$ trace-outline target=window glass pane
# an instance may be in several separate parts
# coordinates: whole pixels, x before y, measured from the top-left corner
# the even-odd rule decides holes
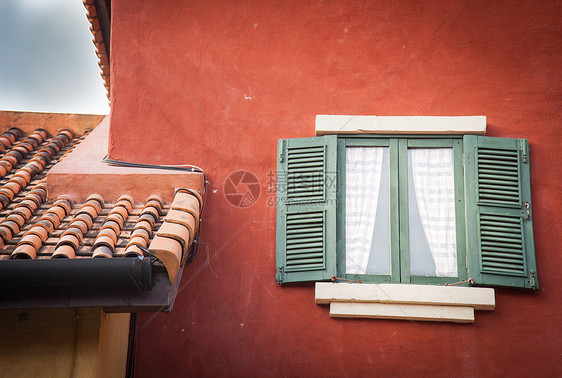
[[[389,160],[388,147],[348,147],[346,153],[346,273],[353,274],[390,274],[390,232],[389,187]]]
[[[455,222],[454,176],[453,171],[453,148],[433,148],[427,149],[417,148],[408,150],[408,190],[409,226],[410,273],[414,275],[448,277],[457,277],[456,229]]]

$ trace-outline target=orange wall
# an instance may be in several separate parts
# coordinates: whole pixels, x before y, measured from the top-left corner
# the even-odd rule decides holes
[[[112,107],[109,158],[140,162],[201,165],[207,172],[211,184],[202,225],[202,244],[196,261],[185,269],[173,314],[141,315],[136,360],[136,376],[371,376],[375,373],[425,375],[557,375],[561,367],[562,259],[561,173],[562,75],[562,3],[553,1],[276,1],[154,1],[114,0],[112,12]],[[275,195],[266,192],[269,172],[276,167],[276,139],[313,135],[315,114],[412,115],[487,115],[489,136],[528,137],[531,147],[535,237],[541,289],[538,293],[496,290],[497,309],[490,313],[479,312],[473,326],[400,321],[331,320],[327,307],[315,305],[313,285],[281,287],[275,282],[275,208],[268,203]],[[242,210],[229,205],[223,195],[223,183],[230,173],[240,168],[254,172],[262,183],[262,195],[254,206]]]

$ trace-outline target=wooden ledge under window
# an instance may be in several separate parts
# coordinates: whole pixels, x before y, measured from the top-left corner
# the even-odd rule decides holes
[[[486,129],[486,116],[370,116],[348,115],[316,115],[316,136],[331,134],[426,134],[461,135],[468,134],[485,135]]]
[[[396,284],[363,284],[329,283],[317,282],[316,287],[315,299],[317,304],[330,304],[330,316],[335,317],[360,318],[394,319],[474,323],[474,310],[493,310],[495,306],[495,296],[494,289],[467,287]]]

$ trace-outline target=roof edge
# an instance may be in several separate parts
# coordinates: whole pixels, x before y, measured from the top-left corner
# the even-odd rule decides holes
[[[96,128],[102,122],[106,115],[81,114],[73,113],[63,113],[16,111],[0,111],[0,132],[7,130],[13,127],[15,127],[26,133],[30,133],[38,129],[44,129],[51,135],[56,135],[61,129],[69,129],[76,134],[83,134],[87,131]]]
[[[98,65],[101,71],[100,75],[104,81],[104,85],[106,89],[107,98],[110,99],[110,49],[111,27],[111,11],[110,6],[111,2],[108,0],[83,0],[83,3],[86,9],[86,15],[90,23],[90,30],[93,36],[93,40],[92,41],[95,47],[95,52],[98,58]]]

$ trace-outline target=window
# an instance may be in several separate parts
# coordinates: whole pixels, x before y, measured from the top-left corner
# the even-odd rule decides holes
[[[278,147],[277,268],[277,278],[280,283],[329,280],[334,277],[373,282],[444,284],[472,279],[476,285],[496,285],[537,288],[531,213],[528,147],[527,140],[473,136],[419,137],[327,135],[322,137],[280,140]]]
[[[368,282],[411,282],[434,283],[459,281],[459,272],[467,271],[463,259],[457,257],[457,245],[464,245],[463,232],[455,228],[462,223],[462,219],[456,219],[456,215],[462,216],[462,211],[456,211],[455,205],[464,203],[462,190],[455,191],[455,181],[458,189],[462,188],[462,139],[380,138],[344,138],[341,143],[345,144],[344,156],[338,157],[345,162],[340,175],[344,200],[341,205],[345,231],[345,244],[343,251],[345,258],[345,273],[347,277]],[[464,248],[458,248],[458,254],[464,257]]]

